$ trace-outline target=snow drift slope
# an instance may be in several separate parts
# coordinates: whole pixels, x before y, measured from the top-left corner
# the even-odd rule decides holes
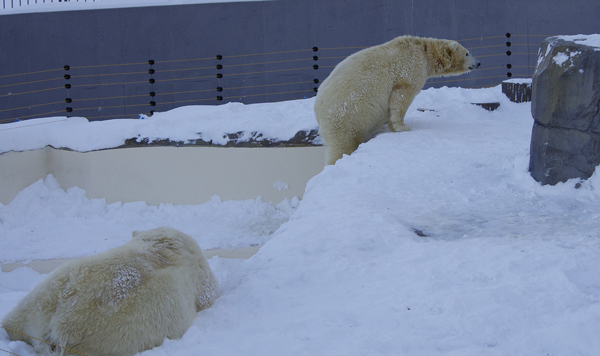
[[[198,349],[206,355],[284,354],[289,355],[590,355],[600,351],[600,306],[598,194],[593,188],[600,185],[598,174],[575,190],[575,180],[556,187],[540,187],[527,174],[527,156],[531,122],[528,105],[502,102],[502,109],[490,114],[464,101],[469,92],[447,92],[443,102],[429,102],[424,94],[416,104],[436,111],[413,112],[412,133],[382,134],[310,181],[303,200],[291,220],[278,229],[273,239],[224,283],[224,292],[213,308],[202,312],[183,341],[152,350],[149,355],[163,355],[165,350]]]

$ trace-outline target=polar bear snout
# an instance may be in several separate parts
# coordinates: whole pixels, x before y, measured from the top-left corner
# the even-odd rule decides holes
[[[468,56],[469,62],[468,70],[474,70],[478,68],[482,64],[472,56]]]
[[[482,63],[478,62],[477,63],[470,66],[469,65],[469,70],[474,70],[478,68],[481,64]]]

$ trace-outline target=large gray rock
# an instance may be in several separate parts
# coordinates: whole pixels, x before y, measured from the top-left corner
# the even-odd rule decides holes
[[[550,37],[545,39],[541,47],[537,66],[532,79],[532,115],[534,119],[530,151],[530,170],[532,177],[543,184],[555,184],[573,178],[587,179],[593,174],[595,169],[600,163],[600,35]]]

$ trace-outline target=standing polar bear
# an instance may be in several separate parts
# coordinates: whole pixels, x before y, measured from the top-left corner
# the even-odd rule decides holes
[[[44,354],[110,356],[131,355],[161,344],[165,338],[180,338],[191,325],[198,311],[210,306],[218,295],[218,284],[198,244],[188,235],[170,228],[159,228],[152,230],[132,233],[132,240],[124,245],[97,255],[73,261],[58,268],[28,294],[19,303],[1,322],[11,339],[24,341],[32,345],[36,352]]]
[[[404,117],[409,106],[429,77],[458,75],[478,68],[480,64],[462,45],[454,41],[439,39],[402,36],[383,44],[362,50],[350,56],[338,64],[318,89],[314,109],[319,128],[319,132],[327,146],[327,164],[333,164],[345,154],[350,154],[376,130],[387,121],[390,130],[395,132],[411,130],[404,122]]]

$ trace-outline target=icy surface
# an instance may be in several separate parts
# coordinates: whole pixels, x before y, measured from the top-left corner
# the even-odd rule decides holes
[[[181,340],[171,340],[140,355],[413,355],[424,356],[539,355],[599,355],[600,349],[600,177],[597,172],[587,181],[572,180],[553,186],[541,186],[528,175],[528,155],[532,121],[529,103],[510,103],[497,87],[483,90],[429,89],[418,95],[405,120],[414,129],[409,132],[380,134],[310,180],[303,199],[272,207],[260,200],[223,202],[217,197],[204,205],[151,207],[141,203],[107,205],[101,200],[89,200],[79,188],[62,191],[51,176],[22,191],[12,203],[0,207],[1,262],[27,259],[86,256],[127,242],[131,230],[143,230],[166,224],[192,235],[202,248],[265,243],[258,253],[248,260],[209,259],[221,286],[221,294],[212,307],[198,313],[195,322]],[[44,277],[25,267],[0,275],[0,318]],[[9,341],[0,329],[0,348],[24,356],[33,354],[29,346]],[[492,113],[470,103],[475,102],[500,102],[500,107]],[[309,104],[304,110],[289,115],[313,117]]]

